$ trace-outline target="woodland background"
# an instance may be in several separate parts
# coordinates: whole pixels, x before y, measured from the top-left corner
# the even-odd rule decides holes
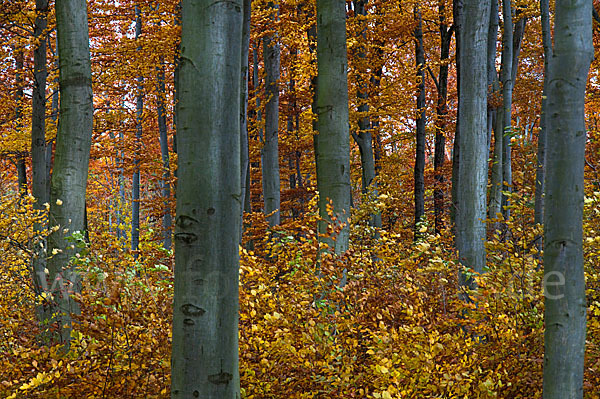
[[[535,182],[544,72],[539,2],[514,0],[514,24],[523,28],[512,99],[512,129],[506,139],[510,147],[512,169],[500,217],[490,221],[488,238],[486,273],[477,276],[476,306],[459,298],[457,261],[452,235],[452,154],[457,108],[455,43],[451,35],[448,55],[441,54],[442,38],[448,40],[454,22],[451,1],[369,1],[362,17],[353,2],[348,2],[347,34],[350,132],[372,134],[376,188],[365,189],[358,138],[351,141],[352,208],[349,250],[340,257],[324,255],[316,275],[318,217],[313,140],[312,80],[316,74],[314,43],[310,35],[315,13],[312,1],[281,0],[277,11],[265,0],[252,1],[248,96],[249,179],[240,256],[240,372],[243,397],[250,398],[394,398],[532,398],[541,396],[543,351],[543,301],[538,243],[541,228],[535,220]],[[58,346],[39,346],[35,308],[43,299],[31,280],[32,268],[48,207],[31,197],[33,52],[46,37],[47,77],[44,149],[51,154],[56,128],[58,102],[54,7],[47,7],[48,26],[36,34],[36,4],[32,1],[4,1],[0,9],[0,135],[0,246],[2,251],[0,289],[0,394],[12,398],[89,397],[168,397],[173,279],[172,225],[176,163],[174,104],[179,29],[177,1],[89,0],[88,9],[94,100],[94,130],[87,193],[87,232],[72,239],[83,248],[77,263],[82,275],[81,312],[71,336],[71,350],[65,355]],[[586,99],[587,127],[584,245],[588,311],[584,397],[599,398],[600,374],[600,236],[600,182],[598,60],[592,62]],[[277,163],[281,197],[279,223],[274,223],[264,199],[261,160],[265,145],[265,106],[271,102],[265,69],[265,39],[279,41],[280,66],[275,77],[279,87]],[[447,100],[440,100],[440,70],[448,66]],[[491,110],[503,105],[499,92],[491,90],[487,105]],[[496,63],[499,71],[503,29],[500,18]],[[423,176],[415,175],[416,153],[422,154]],[[413,198],[422,187],[422,217]],[[339,289],[340,269],[347,269],[346,285]],[[423,140],[417,141],[417,121],[423,122]],[[598,52],[599,25],[594,23],[594,45]]]

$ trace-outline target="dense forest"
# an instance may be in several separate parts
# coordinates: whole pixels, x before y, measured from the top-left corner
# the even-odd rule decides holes
[[[600,2],[588,0],[4,0],[0,1],[0,336],[0,396],[10,398],[482,398],[600,399],[600,234],[600,91],[599,84]]]

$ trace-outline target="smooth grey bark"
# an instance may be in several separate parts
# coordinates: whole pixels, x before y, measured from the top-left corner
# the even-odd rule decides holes
[[[182,32],[177,134],[179,182],[177,188],[177,203],[175,239],[175,269],[173,321],[171,398],[240,399],[238,355],[239,220],[241,211],[240,154],[240,79],[243,13],[241,0],[222,1],[218,0],[182,0]]]
[[[511,75],[512,85],[514,89],[517,76],[520,52],[526,24],[527,19],[524,17],[522,17],[515,22],[514,21],[513,36],[513,53],[511,69]],[[519,13],[518,9],[515,16],[518,17],[520,12]]]
[[[422,18],[420,9],[416,7],[414,13],[417,20],[417,25],[414,32],[415,40],[415,58],[417,73],[417,91],[416,106],[417,110],[416,129],[416,148],[414,172],[414,205],[415,209],[414,216],[414,236],[415,240],[419,238],[418,230],[418,226],[423,220],[425,213],[425,172],[426,120],[425,79],[425,57],[423,43]]]
[[[542,40],[544,52],[544,85],[541,104],[540,127],[538,139],[536,173],[534,218],[535,224],[542,224],[544,220],[544,200],[545,168],[546,155],[547,109],[548,69],[549,60],[552,58],[552,48],[550,24],[549,9],[549,0],[540,0],[540,6],[541,22]],[[542,240],[538,240],[538,249],[542,250]]]
[[[57,339],[68,346],[72,321],[71,314],[80,312],[78,304],[70,295],[80,291],[80,282],[72,260],[80,248],[76,244],[73,248],[68,238],[79,232],[80,237],[84,235],[85,225],[85,200],[93,121],[92,85],[86,0],[56,0],[56,13],[59,65],[60,112],[50,193],[50,211],[49,220],[50,226],[60,226],[48,236],[48,252],[52,255],[48,260],[47,267],[49,271],[50,292],[53,296],[51,306],[52,318],[48,321],[47,327],[56,326]]]
[[[327,224],[332,221],[327,212],[327,204],[331,202],[336,223],[345,225],[336,236],[323,239],[338,254],[345,252],[349,245],[349,221],[351,196],[349,150],[349,133],[346,37],[346,17],[345,2],[341,0],[317,0],[317,97],[318,133],[315,137],[317,153],[317,185],[319,193],[319,212],[324,221],[319,224],[319,232],[324,235],[327,231]]]
[[[502,158],[503,152],[503,116],[502,109],[498,107],[493,107],[488,104],[488,132],[491,130],[494,136],[494,149],[492,159],[491,184],[488,211],[488,217],[493,220],[502,210],[502,188],[503,176],[502,172],[503,162]],[[496,65],[498,22],[498,4],[497,0],[493,0],[491,5],[490,22],[490,29],[488,35],[488,84],[491,90],[490,97],[493,98],[500,92],[500,87]],[[488,146],[492,145],[490,139]]]
[[[503,171],[503,163],[504,121],[502,109],[500,109],[495,112],[493,119],[494,145],[493,160],[491,176],[491,181],[490,196],[488,212],[488,216],[491,220],[497,218],[499,214],[502,214],[502,207]],[[496,89],[500,90],[498,83],[498,81],[495,82]],[[497,225],[493,227],[496,229],[501,226]]]
[[[53,162],[53,144],[56,140],[54,139],[47,143],[46,150],[46,168],[48,180],[46,197],[50,199],[51,173]],[[51,117],[52,121],[56,124],[58,123],[59,109],[59,79],[57,75],[54,80],[55,88],[52,94],[51,109]],[[58,56],[55,61],[56,68],[59,68]]]
[[[449,67],[448,63],[450,52],[451,41],[454,30],[454,26],[448,27],[445,15],[445,3],[440,1],[439,6],[440,52],[440,64],[437,82],[436,126],[434,160],[434,177],[435,181],[434,194],[434,218],[435,234],[441,233],[444,227],[444,211],[445,191],[443,187],[445,183],[443,169],[445,161],[446,141],[447,94],[448,90],[448,77]]]
[[[487,39],[491,6],[491,1],[465,0],[463,4],[463,23],[461,27],[460,45],[463,50],[460,54],[460,68],[461,74],[459,104],[460,109],[459,122],[461,132],[460,137],[459,185],[457,194],[458,202],[456,225],[457,235],[456,240],[461,264],[479,273],[483,271],[486,260],[485,244],[486,232],[485,224],[486,214],[486,195],[488,162],[487,129]],[[460,284],[472,287],[474,283],[468,275],[460,273]]]
[[[586,335],[586,309],[583,249],[584,163],[586,135],[585,116],[585,93],[589,69],[594,53],[592,37],[592,1],[577,1],[557,0],[555,7],[554,52],[549,64],[547,115],[547,163],[544,235],[545,344],[543,380],[543,399],[582,399],[583,393],[584,358]]]
[[[366,194],[372,189],[371,195],[377,197],[377,188],[375,180],[376,175],[370,117],[368,116],[369,110],[368,100],[369,98],[368,83],[359,75],[358,90],[357,95],[359,104],[358,108],[358,112],[364,115],[358,119],[358,133],[351,134],[359,147],[361,162],[361,171],[362,193]],[[368,0],[355,0],[354,5],[355,15],[361,19],[361,29],[358,39],[361,44],[358,55],[359,58],[364,60],[366,56],[364,45],[367,39],[366,34],[366,18],[367,13],[366,6]],[[381,228],[381,214],[378,212],[371,215],[370,221],[370,225],[377,228]],[[360,71],[364,74],[367,71]]]
[[[140,152],[142,132],[143,102],[143,78],[140,74],[137,78],[136,111],[136,123],[135,146],[134,161],[133,159],[134,169],[132,180],[132,188],[131,247],[134,259],[137,259],[138,255],[137,251],[139,246],[140,210]],[[141,8],[137,3],[135,6],[135,40],[139,42],[142,31],[142,25]],[[141,44],[138,44],[136,51],[141,53]]]
[[[488,148],[491,144],[491,137],[493,121],[495,113],[495,108],[489,105],[489,99],[493,98],[494,90],[493,84],[497,79],[496,62],[497,44],[498,26],[499,22],[498,17],[498,1],[492,1],[491,8],[488,34],[487,49],[487,79],[489,95],[488,96],[488,108],[487,112],[488,122]]]
[[[451,193],[451,197],[452,203],[450,211],[451,226],[455,233],[455,242],[457,235],[457,223],[458,201],[459,179],[460,153],[460,121],[461,105],[459,100],[457,107],[457,114],[454,139],[453,143],[452,160]],[[453,0],[453,15],[455,30],[456,77],[457,83],[457,97],[460,98],[461,68],[461,62],[462,46],[461,42],[463,25],[463,14],[464,0]]]
[[[507,130],[506,121],[506,117],[503,115],[504,133],[502,147],[503,156],[502,157],[503,165],[502,169],[503,181],[502,208],[502,214],[504,219],[507,220],[510,218],[510,201],[507,193],[512,193],[512,149],[510,140],[511,138],[510,133],[510,129]]]
[[[512,71],[513,59],[513,33],[512,10],[512,5],[510,0],[503,0],[503,13],[504,25],[502,59],[501,58],[502,65],[501,69],[502,91],[503,104],[502,109],[503,133],[502,148],[502,159],[503,191],[508,192],[512,192],[512,163],[511,148],[512,126],[511,120],[512,110],[513,75]],[[502,207],[501,211],[505,221],[510,217],[509,198],[503,193],[502,198]]]
[[[36,16],[34,28],[34,35],[37,45],[34,49],[34,62],[32,100],[31,154],[32,160],[32,193],[37,202],[34,205],[35,209],[44,209],[43,204],[49,202],[48,191],[49,181],[47,171],[47,146],[45,134],[46,106],[47,56],[47,45],[46,36],[48,5],[48,0],[36,0]]]
[[[163,171],[161,186],[162,195],[164,200],[164,213],[162,222],[163,236],[163,248],[170,249],[172,245],[172,219],[170,205],[171,189],[170,182],[171,176],[170,172],[169,151],[167,129],[166,107],[165,106],[166,92],[164,62],[162,55],[160,58],[160,65],[157,69],[157,107],[158,121],[159,137],[161,152],[161,156]]]
[[[243,0],[243,19],[242,34],[241,67],[240,110],[240,146],[241,190],[241,205],[242,203],[240,218],[240,242],[241,242],[243,231],[243,216],[244,212],[250,212],[250,173],[249,150],[248,121],[248,89],[249,67],[249,49],[251,21],[251,0]]]
[[[262,176],[264,210],[270,227],[280,224],[280,185],[278,136],[279,126],[279,93],[280,63],[280,48],[276,34],[268,34],[263,39],[263,53],[265,73],[265,95],[266,93],[264,143],[261,154]],[[274,23],[278,14],[278,7],[272,2],[268,2],[271,14],[271,19]]]
[[[45,138],[47,65],[47,41],[46,36],[48,5],[48,0],[36,0],[36,17],[34,25],[34,35],[37,45],[34,49],[34,55],[32,101],[31,147],[32,169],[32,194],[35,199],[34,209],[41,211],[45,209],[44,204],[50,202],[49,193],[49,180],[48,158],[48,145]],[[43,292],[43,286],[46,276],[44,271],[46,267],[46,249],[47,243],[44,235],[40,233],[47,227],[45,221],[34,223],[35,244],[33,264],[33,280],[35,292],[39,295]],[[49,317],[43,314],[47,309],[44,303],[36,307],[37,318],[42,321]]]

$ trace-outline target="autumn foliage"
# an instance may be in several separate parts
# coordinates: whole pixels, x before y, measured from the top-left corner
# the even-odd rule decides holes
[[[377,167],[377,195],[362,194],[359,149],[353,142],[351,150],[353,203],[349,251],[338,257],[319,247],[317,199],[313,147],[312,78],[316,75],[315,54],[307,33],[315,18],[311,1],[281,0],[277,23],[271,24],[266,0],[253,1],[250,55],[249,117],[251,212],[245,212],[243,241],[240,246],[240,373],[243,398],[541,398],[543,355],[543,302],[541,258],[537,245],[542,226],[534,226],[533,206],[537,138],[543,77],[538,12],[534,1],[515,1],[527,21],[513,103],[513,188],[510,220],[502,220],[503,231],[488,231],[486,272],[476,276],[477,290],[462,293],[457,280],[460,267],[454,248],[450,220],[451,149],[457,105],[454,60],[450,72],[444,176],[446,227],[439,235],[433,229],[434,151],[436,88],[432,76],[439,67],[439,1],[369,2],[368,31],[363,48],[359,43],[360,21],[348,10],[348,46],[351,131],[356,131],[359,117],[358,82],[367,82]],[[24,87],[31,86],[33,1],[14,1],[0,11],[0,25],[7,41],[0,45],[0,188],[0,396],[10,398],[169,398],[171,321],[173,289],[173,251],[162,247],[162,214],[174,211],[175,197],[161,197],[163,167],[160,151],[156,105],[160,97],[167,105],[171,172],[176,170],[177,154],[173,151],[176,55],[178,30],[176,0],[141,1],[144,31],[138,43],[133,39],[134,1],[91,0],[89,6],[95,113],[87,202],[89,238],[73,233],[72,242],[83,250],[73,261],[82,275],[81,315],[76,317],[70,350],[42,345],[34,308],[46,299],[34,291],[31,273],[38,233],[45,237],[53,226],[39,233],[33,226],[48,219],[47,211],[33,209],[34,198],[18,193],[15,163],[29,154],[31,101],[27,94],[20,100],[21,116],[15,117],[15,50],[24,53]],[[600,372],[600,132],[598,124],[598,56],[592,65],[587,102],[587,142],[584,232],[588,314],[584,398],[599,398]],[[265,99],[261,39],[270,29],[278,33],[281,46],[280,164],[282,185],[281,225],[270,229],[262,212],[260,157]],[[427,65],[427,107],[426,220],[419,227],[419,239],[414,241],[412,201],[416,78],[414,60],[414,5],[419,3],[423,11]],[[142,181],[140,247],[135,255],[130,249],[130,191],[134,155],[139,153]],[[50,12],[48,98],[56,88],[54,21]],[[143,139],[135,141],[137,77],[143,77]],[[47,111],[47,142],[54,140],[56,127],[49,99]],[[382,213],[383,228],[377,230],[368,224],[372,213]],[[161,92],[157,78],[162,70],[167,76],[165,92]],[[452,6],[448,1],[445,18],[452,19]],[[594,41],[600,40],[596,23]]]

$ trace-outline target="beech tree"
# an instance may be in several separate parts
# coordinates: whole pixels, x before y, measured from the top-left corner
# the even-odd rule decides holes
[[[276,34],[267,34],[263,40],[263,53],[265,73],[265,91],[266,95],[264,143],[261,155],[264,210],[271,227],[280,224],[280,184],[278,131],[279,127],[279,102],[280,52],[280,48]],[[271,21],[275,23],[279,9],[272,1],[268,4],[271,14]]]
[[[488,168],[487,123],[487,39],[491,1],[464,0],[460,37],[460,78],[459,105],[460,147],[457,194],[456,240],[461,264],[478,272],[482,272],[486,259],[485,245],[486,231],[485,225],[486,213],[486,196]],[[461,274],[461,284],[472,285],[471,279]]]
[[[24,63],[23,49],[15,49],[15,97],[16,108],[15,109],[15,119],[17,122],[17,127],[22,130],[22,104],[24,93],[24,79],[23,75]],[[26,166],[26,159],[23,153],[18,153],[16,161],[19,193],[23,197],[27,195],[28,189]]]
[[[240,98],[243,9],[242,0],[226,1],[210,0],[182,0],[182,30],[177,112],[178,174],[175,232],[175,268],[172,345],[172,373],[171,392],[172,398],[238,399],[240,395],[238,363],[238,341],[239,219],[241,210],[240,159]]]
[[[457,113],[452,155],[451,197],[450,220],[456,238],[457,236],[457,222],[456,222],[458,210],[459,165],[460,163],[460,119],[461,105],[459,100],[455,111]],[[463,6],[464,0],[453,0],[452,4],[453,10],[452,9],[454,24],[455,37],[456,69],[456,84],[457,96],[460,100],[461,66],[461,62],[462,44],[461,44],[463,20]]]
[[[373,145],[373,140],[371,130],[371,121],[368,115],[369,109],[368,98],[369,100],[369,88],[366,79],[364,75],[358,74],[358,84],[359,88],[357,94],[359,104],[358,107],[358,112],[366,114],[359,118],[358,123],[358,133],[351,133],[359,148],[361,160],[361,173],[362,193],[367,194],[371,188],[374,195],[377,195],[375,179],[376,175]],[[363,61],[367,56],[365,47],[367,40],[367,0],[353,0],[355,18],[359,18],[361,28],[357,40],[361,43],[358,53],[358,57]],[[381,228],[381,213],[375,213],[371,215],[370,224],[375,227]],[[366,66],[359,72],[366,74]]]
[[[505,193],[512,191],[512,180],[511,147],[510,143],[512,130],[512,97],[514,80],[512,71],[513,61],[513,33],[512,10],[512,2],[509,0],[503,0],[502,5],[503,5],[502,12],[504,23],[504,28],[502,44],[502,65],[501,70],[502,92],[503,103],[501,111],[501,119],[502,123],[498,132],[502,134],[502,139],[501,143],[502,151],[502,173],[504,186],[501,204],[501,211],[504,219],[508,219],[510,215],[509,204],[509,200]]]
[[[491,219],[495,219],[502,210],[502,188],[503,176],[502,172],[503,161],[502,157],[503,153],[503,113],[501,108],[499,113],[497,107],[493,107],[488,101],[488,128],[489,142],[491,147],[491,131],[493,131],[494,139],[494,145],[491,170],[488,217]],[[490,17],[490,23],[488,35],[488,85],[491,89],[489,98],[491,98],[500,91],[499,77],[496,68],[497,47],[498,25],[498,1],[492,1]]]
[[[414,31],[415,41],[415,56],[417,75],[417,93],[416,106],[417,110],[416,131],[416,151],[414,173],[415,234],[415,240],[418,236],[418,226],[425,214],[425,167],[426,123],[425,80],[425,56],[423,44],[423,35],[421,9],[416,6],[414,12],[417,21],[417,25]]]
[[[143,111],[143,77],[138,74],[137,81],[136,110],[136,125],[135,142],[136,148],[134,160],[134,172],[132,178],[132,194],[131,239],[131,250],[135,252],[133,256],[137,258],[137,252],[139,245],[140,211],[140,150],[142,133],[143,129],[142,125]],[[139,42],[142,31],[142,23],[141,10],[140,6],[135,4],[135,40]],[[141,44],[139,44],[136,50],[141,54]]]
[[[242,37],[241,70],[240,107],[240,140],[241,196],[241,205],[240,226],[241,230],[240,237],[241,240],[243,229],[243,212],[250,212],[250,172],[249,149],[248,122],[248,104],[249,96],[248,91],[249,69],[249,48],[251,20],[251,0],[243,0],[243,18]]]
[[[583,397],[584,356],[586,336],[586,309],[583,246],[584,166],[586,137],[585,112],[585,93],[589,69],[594,53],[592,38],[592,2],[557,0],[555,11],[554,42],[553,56],[549,60],[548,95],[546,125],[547,131],[546,188],[544,230],[544,276],[545,314],[543,399],[579,399]]]
[[[56,12],[59,70],[60,102],[59,121],[50,193],[50,209],[49,224],[59,228],[48,236],[48,249],[51,256],[48,260],[49,280],[52,284],[51,312],[53,318],[43,322],[56,324],[60,341],[68,344],[70,337],[71,313],[79,313],[78,304],[71,297],[71,293],[79,291],[79,283],[77,273],[71,261],[80,248],[67,238],[72,236],[76,238],[76,232],[84,233],[86,190],[93,121],[92,87],[87,15],[87,4],[85,0],[57,0],[55,4]]]
[[[549,0],[541,0],[540,5],[542,41],[544,52],[544,86],[542,94],[540,121],[540,128],[538,138],[536,175],[535,186],[535,197],[534,220],[536,224],[542,224],[544,220],[544,198],[543,200],[545,181],[546,142],[547,122],[546,124],[547,115],[547,105],[548,69],[549,61],[552,56],[552,49],[550,23],[549,8]],[[538,248],[542,248],[541,239],[538,243]]]
[[[435,147],[434,160],[435,183],[434,192],[434,218],[435,232],[440,233],[444,225],[443,219],[444,215],[444,199],[445,195],[443,185],[445,181],[443,170],[445,158],[446,140],[446,121],[448,110],[447,106],[448,86],[448,77],[449,67],[447,62],[450,56],[450,51],[451,39],[456,26],[453,25],[449,27],[446,18],[446,7],[444,2],[439,2],[439,9],[440,54],[440,63],[438,77],[436,80],[432,75],[437,90]]]
[[[48,0],[36,0],[36,18],[34,28],[34,36],[37,41],[37,45],[34,49],[34,78],[32,94],[31,152],[32,164],[32,194],[36,200],[34,207],[39,210],[44,209],[44,204],[50,201],[49,194],[50,182],[47,164],[52,155],[48,154],[48,146],[46,142],[46,131],[45,127],[46,117],[47,52],[47,41],[46,37],[48,5]],[[46,258],[46,241],[40,233],[36,238],[38,243],[35,247],[36,253],[33,263],[33,280],[35,289],[38,294],[42,292],[45,278]],[[41,321],[45,318],[42,314],[47,310],[43,305],[37,307],[38,317]],[[37,223],[34,227],[36,234],[45,228],[44,223]]]
[[[317,186],[319,193],[319,206],[320,216],[326,221],[331,221],[327,212],[327,204],[331,201],[337,222],[346,225],[333,242],[329,239],[328,242],[338,255],[348,249],[349,238],[350,188],[348,105],[346,34],[346,15],[345,2],[341,0],[317,0],[317,68],[318,72],[316,102],[318,133],[315,137],[317,166]],[[321,234],[326,232],[326,223],[321,223],[319,229]]]

